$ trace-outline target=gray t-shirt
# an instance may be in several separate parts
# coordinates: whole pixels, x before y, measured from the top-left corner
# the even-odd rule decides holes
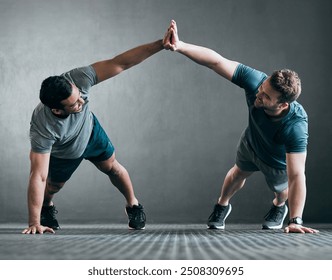
[[[97,83],[97,77],[93,67],[91,66],[87,66],[85,67],[77,68],[67,72],[62,75],[75,84],[80,91],[82,98],[86,100],[81,112],[69,115],[67,118],[59,118],[52,113],[50,108],[41,103],[34,109],[30,124],[30,139],[32,151],[38,153],[51,153],[52,156],[59,158],[73,159],[78,158],[82,155],[88,143],[93,127],[93,116],[89,109],[88,99],[89,95],[89,89]]]

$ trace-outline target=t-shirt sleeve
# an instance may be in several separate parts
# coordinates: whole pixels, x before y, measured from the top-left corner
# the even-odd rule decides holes
[[[41,135],[41,133],[37,131],[37,129],[33,123],[31,123],[30,126],[30,130],[29,134],[30,138],[31,148],[32,151],[38,153],[51,153],[52,147],[55,142],[55,139],[53,139],[45,135]]]
[[[297,153],[304,152],[307,150],[308,138],[308,127],[307,122],[303,121],[299,121],[290,127],[284,137],[285,137],[285,145],[286,153]]]
[[[256,92],[260,84],[267,78],[266,74],[260,71],[254,69],[248,66],[241,64],[239,64],[236,69],[234,73],[232,78],[232,82],[242,88],[247,92]]]
[[[87,66],[73,69],[67,72],[62,74],[64,76],[73,82],[83,93],[88,94],[90,88],[98,83],[97,77],[96,73],[94,69],[91,65]]]

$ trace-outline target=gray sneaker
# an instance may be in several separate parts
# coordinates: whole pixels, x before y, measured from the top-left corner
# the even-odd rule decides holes
[[[209,217],[208,221],[207,226],[209,229],[224,229],[225,227],[225,221],[232,209],[231,204],[229,204],[226,206],[222,206],[218,204],[216,204],[213,211]]]
[[[265,219],[262,226],[262,229],[281,229],[283,225],[284,220],[288,212],[288,207],[287,209],[286,203],[285,205],[278,207],[274,205],[271,208],[269,212],[265,215],[264,219]]]

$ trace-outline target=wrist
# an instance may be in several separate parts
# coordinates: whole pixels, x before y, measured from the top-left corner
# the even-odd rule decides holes
[[[176,41],[176,49],[175,47],[174,51],[184,54],[184,53],[186,49],[186,43],[182,41],[178,41],[177,43]]]
[[[160,39],[155,42],[155,43],[157,47],[158,50],[163,50],[164,48],[163,41],[164,40]]]
[[[29,226],[36,226],[40,225],[40,220],[38,219],[39,220],[35,219],[37,220],[29,220],[29,223],[28,221]]]
[[[294,217],[289,220],[288,225],[292,224],[303,225],[303,221],[302,218],[297,216],[298,217]]]
[[[29,223],[29,227],[37,227],[41,225],[38,223]]]

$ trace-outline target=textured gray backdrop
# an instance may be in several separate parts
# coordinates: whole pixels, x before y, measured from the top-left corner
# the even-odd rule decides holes
[[[299,100],[309,113],[310,139],[306,173],[308,189],[304,219],[309,222],[332,222],[331,213],[330,159],[332,155],[330,140],[332,136],[331,123],[331,76],[330,72],[331,54],[331,1],[317,0],[313,1],[217,0],[95,0],[64,0],[52,1],[0,0],[0,121],[1,125],[0,150],[0,222],[27,222],[26,192],[29,173],[29,122],[32,111],[39,101],[38,96],[41,81],[46,77],[100,60],[110,58],[132,47],[162,38],[172,17],[178,22],[180,38],[185,41],[209,47],[229,58],[242,62],[270,74],[274,70],[280,68],[292,68],[300,74],[303,84],[303,94]],[[162,51],[141,64],[93,88],[91,106],[115,145],[118,159],[130,172],[138,198],[145,205],[149,223],[205,223],[220,192],[220,186],[227,171],[233,165],[237,141],[247,122],[247,111],[243,91],[209,70],[193,63],[183,56],[166,51]],[[125,222],[124,200],[104,175],[88,162],[84,162],[55,199],[60,222],[96,223]],[[261,174],[257,173],[249,179],[244,189],[232,199],[233,210],[228,222],[260,222],[270,206],[273,195],[267,188]]]

